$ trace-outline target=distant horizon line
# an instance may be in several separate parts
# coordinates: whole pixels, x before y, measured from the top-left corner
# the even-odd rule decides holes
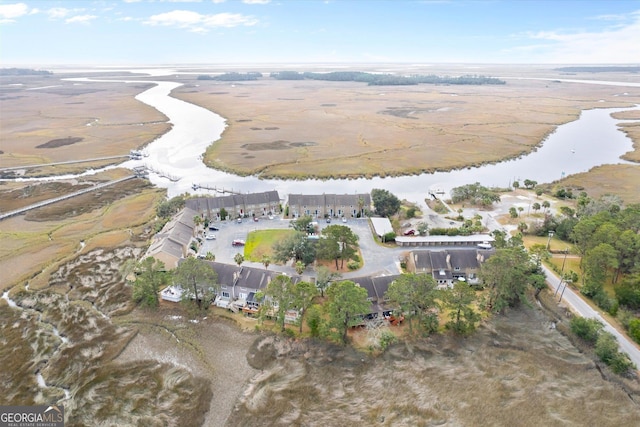
[[[254,62],[182,62],[168,63],[164,62],[152,63],[84,63],[64,62],[60,63],[46,62],[39,63],[29,62],[4,63],[2,68],[32,67],[36,66],[41,67],[47,66],[52,67],[83,67],[108,68],[125,67],[142,68],[157,67],[216,66],[220,67],[247,66],[255,67],[262,66],[280,66],[285,65],[289,66],[312,65],[318,66],[327,65],[353,66],[364,65],[397,65],[421,67],[440,66],[556,66],[602,66],[619,67],[640,66],[640,62],[618,63],[597,62],[587,63],[575,62],[534,62],[526,63],[522,62],[506,63],[478,62],[439,62],[391,61],[356,62],[334,61],[296,61],[266,62],[256,61]]]

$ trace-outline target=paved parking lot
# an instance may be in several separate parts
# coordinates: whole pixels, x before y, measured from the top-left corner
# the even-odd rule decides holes
[[[348,226],[358,235],[361,252],[363,256],[363,267],[355,273],[345,269],[343,274],[344,278],[368,275],[397,274],[400,272],[399,265],[399,255],[407,250],[400,248],[388,248],[378,245],[374,240],[368,219],[350,219],[345,223],[336,218],[329,224],[324,220],[318,220],[320,231],[327,226],[335,224]],[[205,255],[208,251],[214,254],[218,262],[233,264],[235,254],[244,252],[244,246],[232,246],[233,240],[237,239],[246,240],[249,233],[256,230],[277,229],[287,229],[291,220],[276,217],[272,220],[260,218],[256,223],[251,219],[244,219],[240,224],[236,221],[217,221],[210,224],[220,229],[210,232],[216,235],[216,240],[204,240],[199,253]],[[269,268],[275,271],[293,273],[293,268],[285,266],[277,266],[272,264]],[[245,264],[263,267],[258,263],[250,263]],[[306,274],[313,274],[310,267]]]

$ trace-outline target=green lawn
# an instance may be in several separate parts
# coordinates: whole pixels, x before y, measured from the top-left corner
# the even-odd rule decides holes
[[[275,243],[283,239],[288,235],[294,232],[294,230],[284,229],[271,229],[267,230],[259,230],[253,231],[248,234],[244,250],[244,256],[247,261],[257,262],[261,262],[263,256],[267,255],[273,259],[273,252],[272,248]]]

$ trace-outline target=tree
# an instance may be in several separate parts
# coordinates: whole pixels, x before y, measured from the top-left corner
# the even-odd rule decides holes
[[[437,308],[436,299],[436,283],[431,275],[423,274],[402,274],[395,281],[390,284],[384,296],[388,301],[390,306],[404,315],[409,327],[409,332],[413,332],[413,318],[417,319],[420,330],[426,335],[437,330],[437,317],[434,310]]]
[[[194,258],[187,258],[177,266],[174,272],[174,282],[180,285],[183,290],[183,302],[195,301],[199,309],[204,310],[212,303],[219,288],[219,284],[217,284],[217,274],[213,268],[209,263],[200,261]]]
[[[541,207],[540,203],[536,202],[535,201],[532,205],[532,210],[533,208],[535,214],[536,213],[541,209]]]
[[[294,300],[294,286],[290,278],[285,275],[278,275],[272,280],[268,284],[264,292],[267,298],[264,299],[263,307],[263,313],[267,314],[272,313],[275,315],[276,325],[281,324],[281,331],[285,331],[285,313],[292,307]]]
[[[299,332],[302,333],[303,320],[308,308],[312,305],[314,299],[318,292],[314,284],[304,281],[300,281],[293,286],[293,306],[299,311]]]
[[[238,253],[235,254],[234,258],[234,262],[239,266],[243,263],[245,259],[244,258],[243,254],[242,254],[238,252]]]
[[[136,270],[139,271],[133,284],[133,300],[142,305],[152,308],[157,308],[159,305],[159,299],[158,295],[160,288],[168,283],[168,276],[165,270],[165,263],[152,257],[148,257],[138,263]]]
[[[347,334],[349,327],[357,325],[360,320],[360,316],[369,312],[371,305],[367,299],[368,295],[366,289],[362,288],[351,281],[342,281],[333,284],[327,291],[328,300],[325,305],[328,316],[328,326],[334,329],[341,338],[343,343],[347,343]]]
[[[450,310],[449,316],[451,320],[447,322],[445,326],[456,333],[461,335],[465,335],[475,330],[476,324],[480,319],[480,315],[474,311],[470,305],[475,299],[475,291],[465,282],[457,281],[451,289],[447,289],[442,292],[442,299],[444,306]]]
[[[306,267],[306,265],[301,261],[297,261],[294,266],[295,270],[299,275],[303,273]]]
[[[538,268],[530,259],[523,246],[511,246],[503,249],[497,249],[494,255],[482,264],[480,274],[484,284],[489,290],[488,308],[493,311],[498,312],[502,312],[505,308],[517,306],[525,297],[524,295],[526,288],[531,282],[531,278],[532,274],[536,273]]]
[[[324,260],[335,260],[336,269],[340,268],[339,267],[338,261],[341,255],[341,251],[339,243],[335,239],[331,238],[322,238],[317,242],[316,249],[316,258]]]
[[[305,265],[309,265],[315,260],[316,250],[314,243],[302,232],[293,232],[280,241],[275,243],[273,247],[275,260],[282,263],[287,263],[292,259],[295,261],[300,261]]]
[[[220,217],[222,221],[226,220],[229,215],[225,208],[221,208],[219,212]]]
[[[514,189],[518,189],[520,186],[520,185],[519,181],[514,181],[512,185],[512,186]]]
[[[582,260],[582,264],[584,272],[584,284],[581,289],[581,293],[587,296],[594,297],[603,290],[603,285],[606,280],[608,271],[618,268],[618,255],[616,250],[609,243],[602,243],[597,246],[587,251]]]
[[[338,268],[338,258],[342,259],[341,260],[340,268],[343,268],[345,258],[346,259],[350,259],[356,252],[358,237],[349,227],[341,225],[332,225],[323,229],[322,233],[326,240],[330,242],[335,242],[334,249],[337,245],[337,251],[334,251],[335,256],[336,268]]]
[[[537,181],[526,179],[523,181],[525,188],[529,189],[533,189],[537,185]]]
[[[169,200],[163,202],[159,204],[156,210],[158,217],[163,218],[168,218],[174,215],[184,207],[185,203],[184,197],[180,196],[176,196]]]
[[[324,297],[324,293],[325,289],[329,286],[331,282],[341,277],[341,274],[337,272],[333,272],[328,268],[324,266],[319,266],[316,270],[316,287],[321,291],[321,297],[325,298]]]
[[[304,215],[294,220],[290,221],[289,226],[290,227],[299,232],[305,233],[309,233],[309,227],[314,218],[308,215]]]
[[[423,236],[427,235],[429,227],[427,223],[423,221],[422,221],[417,224],[417,230],[420,235]]]
[[[517,228],[519,232],[523,233],[528,229],[528,225],[527,223],[523,221],[518,224]]]
[[[544,202],[543,200],[542,206],[545,210],[546,213],[547,211],[550,207],[550,202],[546,200]]]
[[[204,221],[200,215],[195,215],[193,218],[194,226],[195,224],[196,228],[203,224],[204,222]]]
[[[265,269],[269,269],[268,268],[271,262],[271,260],[269,256],[265,254],[264,256],[263,254],[261,261],[262,263],[265,267]]]
[[[372,189],[371,194],[375,212],[379,215],[383,217],[389,217],[397,213],[400,208],[401,204],[400,200],[394,195],[387,190],[381,189]]]

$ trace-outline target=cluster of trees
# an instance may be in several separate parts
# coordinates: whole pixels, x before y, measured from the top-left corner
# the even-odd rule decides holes
[[[596,199],[590,198],[584,191],[576,196],[576,209],[565,210],[560,216],[547,214],[541,224],[533,226],[530,231],[535,235],[546,236],[550,230],[560,239],[572,242],[581,258],[580,264],[581,282],[580,292],[590,298],[600,307],[613,315],[617,315],[632,338],[640,342],[640,332],[637,337],[633,332],[640,325],[640,321],[634,321],[640,308],[640,204],[634,204],[624,207],[619,197],[607,195]],[[614,296],[605,291],[605,283],[613,284]]]
[[[170,199],[162,202],[158,205],[156,209],[156,213],[159,219],[155,226],[155,231],[159,232],[170,219],[174,215],[180,211],[185,205],[185,200],[183,196],[177,196]]]
[[[52,71],[43,70],[39,70],[24,68],[0,68],[0,76],[20,76],[31,75],[46,76],[53,75]]]
[[[636,368],[629,358],[627,354],[619,351],[617,342],[615,338],[611,333],[603,331],[603,324],[596,319],[592,319],[580,317],[575,317],[571,319],[570,326],[572,332],[582,339],[586,343],[594,347],[596,356],[613,370],[617,374],[625,374]]]
[[[528,179],[525,179],[523,182],[524,187],[528,189],[533,189],[538,185],[537,181]],[[520,185],[519,181],[514,181],[512,185],[516,189],[520,187]]]
[[[293,310],[298,312],[298,325],[301,332],[303,320],[308,325],[312,336],[329,338],[346,343],[349,329],[363,323],[364,316],[369,313],[371,307],[366,290],[350,280],[335,280],[326,289],[326,301],[321,305],[313,302],[319,292],[319,288],[307,282],[293,283],[288,276],[281,275],[272,281],[259,297],[264,301],[259,314],[262,319],[269,317],[273,319],[281,330],[285,332],[285,316],[288,311]],[[474,331],[481,316],[472,308],[475,300],[475,290],[465,283],[459,282],[452,289],[438,290],[435,281],[430,275],[420,274],[404,274],[391,284],[384,298],[397,315],[403,314],[408,324],[410,334],[428,335],[437,331],[439,327],[438,313],[442,309],[448,310],[450,320],[445,324],[446,328],[460,334],[464,335]]]
[[[500,201],[500,197],[497,192],[481,185],[477,182],[473,184],[469,184],[454,188],[451,191],[452,202],[455,203],[467,202],[473,205],[484,206],[490,206],[494,203]]]
[[[219,290],[220,286],[217,281],[217,274],[211,265],[194,258],[187,258],[172,272],[166,271],[164,263],[151,257],[148,257],[128,268],[125,275],[131,270],[135,276],[132,286],[132,297],[134,301],[142,306],[150,308],[157,308],[159,304],[159,293],[162,288],[171,282],[180,284],[183,290],[182,301],[192,308],[202,311],[206,310],[210,306]]]
[[[395,214],[399,211],[401,205],[401,201],[395,195],[384,189],[372,189],[371,194],[372,201],[374,208],[376,214],[382,217],[389,217]]]
[[[262,77],[262,73],[258,72],[252,72],[242,73],[234,72],[230,72],[215,76],[203,75],[198,76],[197,80],[206,80],[229,81],[248,81],[257,80]]]
[[[343,269],[345,260],[357,259],[358,243],[358,237],[349,227],[342,225],[330,225],[322,229],[322,238],[310,239],[309,234],[314,232],[312,225],[313,218],[309,216],[303,216],[289,223],[295,232],[273,245],[274,258],[277,262],[286,263],[293,259],[294,264],[299,272],[317,259],[330,260],[334,261],[337,269]]]
[[[478,75],[472,75],[452,77],[432,75],[417,75],[403,76],[388,74],[377,74],[355,71],[341,71],[324,73],[310,72],[282,71],[271,73],[271,77],[280,80],[301,80],[305,79],[329,81],[348,81],[363,82],[369,85],[406,85],[429,84],[466,85],[480,85],[487,84],[498,85],[505,84],[505,81],[496,78]]]
[[[484,287],[488,289],[486,305],[487,311],[500,312],[509,307],[515,307],[526,300],[526,291],[530,288],[535,289],[537,294],[546,287],[545,276],[538,261],[534,261],[522,244],[521,239],[513,238],[508,240],[500,239],[497,234],[494,244],[497,248],[495,253],[482,264],[480,274]]]

